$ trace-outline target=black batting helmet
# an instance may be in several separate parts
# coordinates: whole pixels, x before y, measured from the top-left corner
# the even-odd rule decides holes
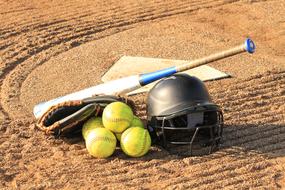
[[[184,74],[177,74],[170,77],[163,79],[154,86],[150,91],[147,98],[147,108],[148,130],[150,131],[153,141],[167,149],[170,150],[177,145],[187,145],[187,155],[205,154],[205,151],[199,151],[207,149],[207,153],[210,153],[220,144],[222,136],[223,120],[223,115],[219,106],[213,103],[205,85],[200,79]],[[174,148],[173,152],[180,153],[175,151],[176,150],[180,150],[180,148]],[[193,152],[197,149],[197,153]]]

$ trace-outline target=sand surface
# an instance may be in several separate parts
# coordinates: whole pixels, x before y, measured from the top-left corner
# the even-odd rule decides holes
[[[180,1],[176,0],[140,1],[130,0],[122,1],[60,0],[55,1],[31,0],[0,0],[0,81],[1,88],[0,113],[0,189],[164,189],[285,189],[285,49],[285,0],[204,0]],[[81,138],[67,139],[55,139],[45,135],[34,127],[35,120],[32,114],[32,108],[37,103],[100,83],[101,77],[115,61],[123,55],[155,57],[170,59],[190,60],[238,45],[249,35],[256,42],[257,48],[255,55],[243,54],[214,63],[210,65],[235,77],[206,83],[213,100],[223,108],[225,120],[224,141],[220,150],[211,155],[199,157],[180,157],[155,147],[144,157],[137,159],[127,157],[119,149],[109,159],[94,159],[88,153]],[[132,98],[137,101],[136,114],[145,120],[145,94]]]

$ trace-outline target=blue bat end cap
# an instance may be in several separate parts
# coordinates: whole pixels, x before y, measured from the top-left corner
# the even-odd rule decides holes
[[[254,53],[256,48],[255,44],[254,43],[251,39],[247,38],[245,42],[245,47],[246,51],[250,53]]]

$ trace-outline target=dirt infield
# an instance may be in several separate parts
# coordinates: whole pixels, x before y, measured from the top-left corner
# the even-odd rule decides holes
[[[82,1],[71,0],[45,1],[18,0],[14,1],[0,0],[0,83],[1,87],[0,102],[0,189],[192,189],[285,189],[285,50],[285,0],[203,0],[187,1],[180,0],[137,1],[133,0],[121,1],[111,0],[107,2],[86,0]],[[35,128],[32,108],[36,103],[99,83],[101,77],[115,61],[123,55],[158,57],[162,58],[190,60],[237,45],[244,40],[248,35],[256,42],[257,51],[254,55],[242,54],[210,65],[232,75],[233,78],[206,83],[214,101],[223,108],[225,120],[224,141],[220,150],[211,155],[199,157],[181,157],[170,154],[154,146],[146,156],[138,159],[129,158],[118,149],[112,157],[105,159],[95,159],[88,155],[82,139],[54,139],[46,136]],[[145,120],[145,94],[133,98],[137,100],[136,113]]]

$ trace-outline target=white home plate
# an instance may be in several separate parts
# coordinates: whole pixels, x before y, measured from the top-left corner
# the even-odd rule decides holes
[[[181,65],[190,61],[180,60],[163,59],[157,58],[137,57],[127,56],[123,56],[110,68],[108,72],[106,72],[102,78],[102,81],[105,82],[113,80],[132,75],[141,74],[155,71],[174,66]],[[230,77],[231,76],[227,74],[211,67],[206,65],[204,65],[199,67],[183,72],[189,75],[197,77],[203,81],[213,80]],[[128,93],[128,95],[131,95],[149,91],[156,83],[153,83],[132,92]]]

